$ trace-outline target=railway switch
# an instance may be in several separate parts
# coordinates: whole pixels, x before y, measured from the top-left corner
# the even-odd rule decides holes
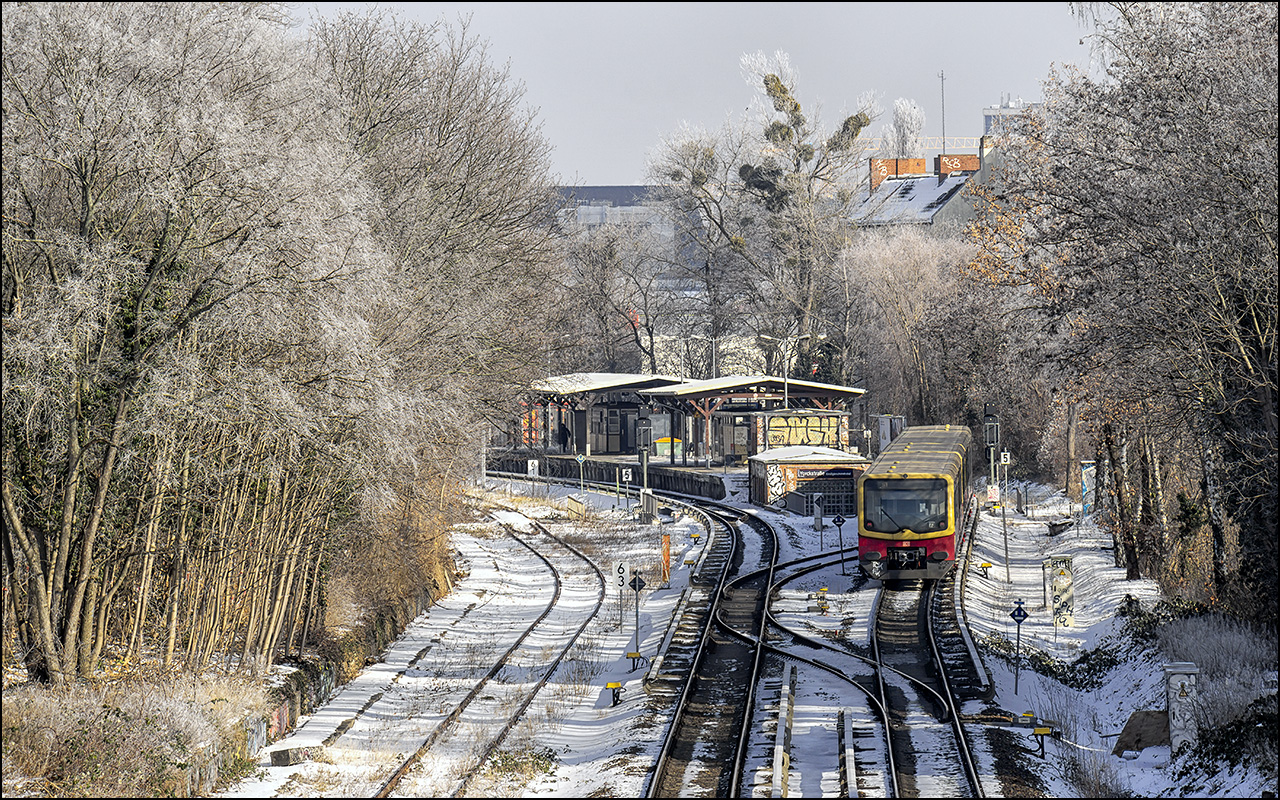
[[[626,690],[622,686],[621,682],[614,681],[606,683],[606,687],[612,691],[612,706],[617,706],[620,702],[622,693]]]
[[[1033,734],[1039,739],[1039,757],[1043,759],[1045,756],[1045,752],[1044,737],[1047,735],[1052,735],[1053,731],[1052,727],[1038,727],[1033,729]]]

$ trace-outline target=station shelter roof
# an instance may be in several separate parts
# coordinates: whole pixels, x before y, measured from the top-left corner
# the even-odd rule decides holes
[[[586,395],[619,392],[636,392],[682,382],[679,378],[670,376],[615,373],[591,373],[583,372],[550,377],[531,386],[534,394],[559,398],[566,398],[577,395]]]
[[[779,399],[785,396],[793,400],[805,401],[820,407],[831,408],[839,403],[858,399],[865,393],[865,389],[794,379],[756,375],[732,375],[714,379],[686,382],[643,390],[642,394],[659,401],[666,400],[677,403],[683,401],[694,403],[711,400],[730,402],[737,400]]]

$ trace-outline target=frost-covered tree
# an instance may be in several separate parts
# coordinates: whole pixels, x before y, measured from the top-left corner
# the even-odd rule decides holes
[[[922,137],[925,121],[924,110],[912,100],[900,98],[894,102],[892,119],[882,130],[880,153],[883,158],[923,158],[925,154]]]
[[[1152,396],[1170,400],[1180,416],[1168,420],[1203,437],[1205,500],[1218,533],[1238,525],[1247,583],[1274,597],[1277,446],[1277,17],[1274,3],[1118,3],[1077,7],[1096,28],[1107,73],[1097,80],[1075,70],[1052,75],[1045,86],[1045,105],[1020,116],[1001,144],[1006,162],[1000,187],[986,194],[983,216],[972,232],[981,250],[974,274],[1017,295],[1023,315],[1041,325],[1047,350],[1078,379],[1098,426],[1109,424],[1117,437],[1138,427],[1138,412]],[[1245,611],[1274,619],[1274,606],[1261,604]]]
[[[32,675],[60,682],[94,671],[108,643],[126,658],[145,652],[198,671],[218,655],[225,666],[261,670],[282,652],[298,650],[315,631],[335,559],[362,581],[357,590],[371,612],[442,578],[449,488],[471,468],[482,425],[539,352],[512,311],[537,290],[548,249],[546,147],[508,78],[462,29],[397,29],[377,22],[329,31],[343,56],[289,34],[287,9],[277,4],[67,4],[6,6],[3,23],[3,520],[6,622]]]
[[[305,456],[328,447],[327,408],[315,407],[306,381],[354,375],[360,338],[333,292],[359,269],[371,269],[359,190],[344,173],[344,137],[322,105],[326,95],[281,34],[282,9],[273,6],[176,4],[119,5],[31,4],[6,9],[4,24],[4,523],[7,578],[21,583],[22,631],[32,672],[58,679],[92,670],[110,600],[138,565],[164,551],[169,643],[184,595],[195,518],[214,509],[192,495],[240,460],[190,435],[211,423],[225,433],[264,443],[270,456],[290,459],[299,472],[291,479],[276,471],[274,481],[303,484],[318,476]],[[263,562],[274,573],[269,590],[278,600],[289,593],[305,529],[283,526],[285,560]],[[355,334],[343,341],[324,330],[326,319]],[[179,505],[166,507],[162,499],[176,482]]]
[[[971,249],[958,237],[937,237],[909,225],[862,232],[841,253],[838,265],[849,283],[860,288],[874,311],[858,335],[881,349],[872,360],[881,366],[876,377],[869,381],[874,400],[909,417],[910,424],[936,424],[948,421],[939,415],[940,393],[947,389],[935,382],[946,353],[936,351],[926,331],[930,319],[955,291],[960,266]],[[899,395],[891,390],[898,385],[907,390]]]

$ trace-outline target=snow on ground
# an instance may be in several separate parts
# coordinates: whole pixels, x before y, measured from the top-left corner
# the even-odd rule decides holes
[[[591,631],[590,675],[562,676],[529,710],[531,720],[503,750],[534,757],[505,771],[490,770],[471,788],[471,794],[536,797],[637,796],[642,792],[668,721],[647,709],[643,664],[636,669],[626,654],[635,648],[635,593],[610,587],[598,627]],[[1015,641],[1017,628],[1009,614],[1019,598],[1029,615],[1021,629],[1021,644],[1069,662],[1119,630],[1115,612],[1127,594],[1149,607],[1160,597],[1153,581],[1125,581],[1123,569],[1115,567],[1109,539],[1088,520],[1050,538],[1046,522],[1067,513],[1066,498],[1042,487],[1027,487],[1031,496],[1025,515],[1006,508],[1007,517],[981,513],[964,603],[975,641],[994,633]],[[1169,747],[1148,748],[1132,761],[1110,755],[1116,736],[1135,709],[1164,709],[1161,663],[1153,657],[1119,664],[1097,690],[1074,691],[1023,666],[1017,673],[1005,661],[983,651],[997,691],[991,705],[1017,715],[1027,711],[1063,726],[1062,740],[1046,739],[1045,759],[1038,758],[1038,742],[1026,729],[1010,729],[1029,753],[1018,761],[1039,777],[1048,796],[1080,796],[1068,777],[1073,759],[1138,797],[1187,796],[1169,768]],[[511,602],[493,542],[461,529],[455,543],[471,572],[453,592],[419,617],[380,662],[342,689],[330,704],[301,721],[296,732],[261,754],[257,779],[241,783],[226,796],[296,796],[341,795],[370,770],[370,762],[386,763],[392,752],[410,752],[409,735],[401,742],[384,726],[382,743],[325,756],[326,783],[305,778],[317,766],[270,767],[270,751],[320,742],[378,692],[388,692],[397,670],[443,638],[476,635],[466,627],[492,618],[463,610],[478,603]],[[689,518],[649,528],[621,523],[588,553],[606,574],[613,560],[626,560],[639,569],[648,584],[641,596],[639,650],[650,659],[657,652],[689,581],[690,564],[707,546],[689,536],[701,528]],[[852,563],[847,578],[835,567],[795,581],[783,595],[779,610],[792,617],[824,586],[832,607],[827,615],[809,615],[811,627],[865,638],[876,582],[858,579]],[[1059,555],[1071,555],[1075,590],[1074,625],[1055,628],[1044,606],[1043,560]],[[755,512],[781,527],[780,560],[791,559],[836,545],[837,530],[814,531],[811,520],[756,507]],[[861,706],[861,699],[826,686],[821,699],[805,689],[798,698],[797,741],[833,735],[820,717],[823,705]],[[501,491],[532,495],[519,514],[546,517],[574,490],[504,481],[490,483]],[[1198,793],[1214,797],[1251,797],[1270,787],[1259,774],[1226,771]],[[589,492],[590,505],[599,518],[623,519],[627,501]],[[664,587],[657,573],[662,533],[671,533],[671,577]],[[833,774],[799,776],[807,794],[839,786]],[[1000,797],[1005,791],[994,779],[991,753],[980,753],[987,794]],[[731,501],[746,507],[745,475],[726,475]],[[856,545],[856,528],[850,520],[842,530],[845,545]],[[609,681],[622,682],[621,703],[612,705]],[[756,752],[770,743],[758,732],[751,743]],[[988,706],[974,700],[964,712],[979,713]],[[984,578],[977,564],[993,564]],[[520,515],[509,515],[506,521],[520,526]],[[1005,581],[1006,530],[1009,583]],[[812,701],[816,711],[811,721],[806,712]],[[573,527],[560,521],[557,531]]]
[[[394,720],[361,718],[317,760],[293,766],[271,766],[271,752],[300,747],[316,747],[378,695],[405,691],[405,705],[434,725],[466,691],[467,675],[454,675],[453,694],[433,694],[430,703],[421,702],[419,680],[446,677],[445,665],[468,659],[455,642],[486,643],[484,654],[473,648],[474,659],[503,652],[525,615],[511,606],[543,608],[550,597],[527,593],[532,579],[510,580],[519,546],[509,539],[462,529],[455,531],[454,543],[466,575],[448,595],[418,617],[378,663],[364,671],[317,712],[300,720],[295,732],[261,752],[256,775],[222,794],[229,797],[297,796],[342,796],[364,792],[388,773],[399,755],[412,753],[429,731]],[[520,726],[502,748],[536,768],[489,772],[469,790],[472,794],[581,797],[601,792],[618,796],[637,796],[661,745],[666,720],[651,719],[642,682],[646,667],[625,657],[636,648],[634,592],[609,586],[596,629],[587,629],[577,675],[564,666],[525,714],[532,723]],[[689,535],[703,529],[688,517],[661,526],[641,527],[623,521],[604,542],[575,541],[606,573],[613,559],[626,560],[646,578],[639,615],[639,652],[650,659],[658,650],[693,567],[684,563],[705,550],[705,537],[698,543]],[[545,506],[526,507],[520,514],[501,513],[504,522],[527,530],[526,516],[549,516],[567,490],[552,489]],[[411,786],[422,788],[458,769],[454,758],[449,764],[425,762]],[[600,517],[626,520],[613,497],[592,494],[590,506]],[[671,536],[671,580],[664,587],[657,569],[663,532]],[[621,703],[612,706],[611,680],[623,683]],[[548,522],[554,533],[570,526]],[[507,611],[482,613],[482,607]]]
[[[1063,493],[1032,485],[1025,514],[1017,514],[1011,501],[1002,514],[982,511],[977,528],[965,596],[965,611],[976,641],[994,633],[1016,642],[1018,627],[1010,615],[1020,598],[1028,615],[1021,627],[1021,643],[1069,663],[1120,630],[1119,605],[1130,595],[1148,609],[1161,598],[1154,580],[1125,581],[1125,569],[1115,566],[1111,539],[1088,518],[1055,537],[1048,535],[1047,521],[1068,516],[1069,505]],[[1139,797],[1201,796],[1216,797],[1259,797],[1263,789],[1276,790],[1259,773],[1227,770],[1189,795],[1170,769],[1170,747],[1147,747],[1132,761],[1111,755],[1119,734],[1134,711],[1166,708],[1163,661],[1151,654],[1116,665],[1098,690],[1074,691],[1023,666],[1019,671],[984,651],[997,690],[993,704],[1017,715],[1030,711],[1041,719],[1061,723],[1063,739],[1046,738],[1045,759],[1033,755],[1025,761],[1042,779],[1049,796],[1079,796],[1079,791],[1067,778],[1072,757],[1119,788]],[[1055,626],[1045,604],[1044,561],[1055,556],[1071,556],[1074,588],[1074,618],[1072,627]],[[1025,747],[1038,751],[1038,742],[1030,732],[1022,732]],[[1006,525],[1010,583],[1005,583],[1004,561]],[[975,567],[984,562],[992,564],[985,577]],[[979,712],[981,703],[964,711]]]

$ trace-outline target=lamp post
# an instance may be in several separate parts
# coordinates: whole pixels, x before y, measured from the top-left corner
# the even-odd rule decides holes
[[[792,356],[792,352],[788,351],[783,353],[784,357],[783,371],[784,385],[784,410],[789,408],[789,372]],[[775,343],[776,347],[776,351],[782,353],[782,345],[789,341],[792,341],[792,337],[779,338],[761,334],[759,338],[763,340]],[[812,338],[812,334],[805,333],[793,338],[797,346],[802,341]]]

